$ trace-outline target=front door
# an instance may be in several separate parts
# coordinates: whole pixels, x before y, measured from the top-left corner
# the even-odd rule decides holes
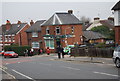
[[[59,46],[61,45],[60,38],[57,38],[56,41],[56,45]]]

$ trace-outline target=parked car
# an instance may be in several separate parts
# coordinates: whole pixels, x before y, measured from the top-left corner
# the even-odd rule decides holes
[[[4,51],[0,51],[0,56],[3,56],[4,55]]]
[[[13,51],[6,51],[4,54],[4,58],[9,57],[16,57],[17,59],[18,55],[18,54]]]
[[[120,68],[120,46],[119,46],[115,48],[113,55],[113,60],[117,68]]]
[[[71,52],[71,48],[75,46],[73,45],[68,45],[68,46],[64,48],[64,53],[66,54],[70,54]]]

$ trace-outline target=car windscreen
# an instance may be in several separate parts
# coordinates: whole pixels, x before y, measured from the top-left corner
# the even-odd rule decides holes
[[[4,52],[7,54],[12,54],[16,52],[14,52]]]
[[[115,47],[115,51],[120,51],[120,47],[119,45],[116,49]]]

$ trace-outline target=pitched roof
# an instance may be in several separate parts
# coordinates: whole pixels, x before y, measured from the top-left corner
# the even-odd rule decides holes
[[[113,10],[120,10],[120,0],[119,3],[118,1],[112,9]]]
[[[108,27],[109,29],[113,29],[114,27],[114,22],[113,22],[109,20],[99,20],[95,21],[90,25],[89,26],[86,30],[90,30],[95,27],[103,25],[104,26]]]
[[[85,40],[96,39],[104,38],[106,37],[101,34],[97,32],[89,31],[83,31],[83,36],[87,39]]]
[[[11,28],[7,31],[5,31],[5,25],[2,25],[2,29],[4,30],[6,35],[17,34],[21,29],[25,27],[26,24],[27,26],[27,23],[23,23],[19,24],[11,24]]]
[[[109,20],[100,20],[100,23],[105,26],[109,27],[109,29],[113,29],[114,27],[114,22],[110,22]]]
[[[41,25],[44,21],[45,23],[45,20],[39,20],[41,21],[37,21],[31,26],[29,26],[31,27],[27,29],[26,32],[37,32],[35,31],[40,32],[41,30]]]
[[[72,14],[68,13],[56,13],[51,17],[46,21],[46,22],[41,25],[43,26],[56,25],[64,25],[77,24],[82,24],[82,22],[80,22],[80,20]]]
[[[94,23],[90,23],[86,25],[83,25],[82,27],[83,32],[84,31],[92,24]]]

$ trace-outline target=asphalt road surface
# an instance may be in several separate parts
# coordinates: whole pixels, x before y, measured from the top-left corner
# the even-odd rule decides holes
[[[63,61],[56,58],[58,57],[49,56],[45,55],[47,56],[39,56],[27,57],[11,58],[2,58],[2,62],[4,67],[6,71],[12,75],[17,79],[29,79],[33,81],[36,81],[36,79],[118,79],[118,69],[113,65],[108,65],[97,63],[78,63]]]

